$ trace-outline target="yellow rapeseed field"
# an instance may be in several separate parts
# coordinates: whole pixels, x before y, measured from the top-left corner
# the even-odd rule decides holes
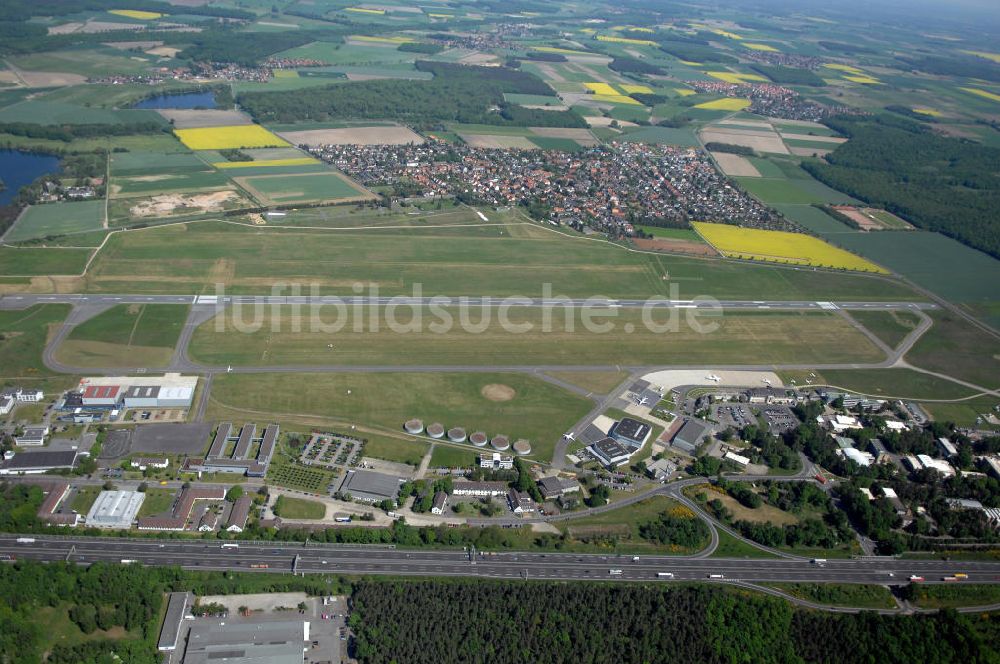
[[[749,49],[758,51],[769,52],[779,52],[779,49],[767,44],[757,43],[744,43],[743,46]]]
[[[652,88],[644,85],[631,84],[633,85],[625,84],[619,85],[625,93],[631,94],[635,93],[652,94],[653,92]]]
[[[960,52],[967,54],[972,55],[992,61],[992,62],[1000,64],[1000,54],[996,53],[977,51],[972,51],[964,50]]]
[[[988,91],[976,88],[968,88],[964,87],[959,89],[964,91],[993,101],[1000,102],[1000,95],[998,95]]]
[[[679,96],[683,97],[690,96],[696,94],[696,91],[690,89],[684,88],[674,88],[674,90]]]
[[[451,14],[429,13],[428,16],[432,18],[449,19],[454,17],[455,16]]]
[[[717,250],[728,257],[752,260],[869,272],[888,273],[885,269],[861,257],[829,244],[813,236],[797,233],[743,228],[726,224],[699,222],[692,222],[694,229]]]
[[[825,63],[823,67],[834,70],[860,75],[864,74],[863,70],[852,66],[834,63]]]
[[[761,82],[766,82],[769,80],[761,75],[753,74],[742,74],[725,71],[708,71],[707,74],[712,77],[725,82],[738,85],[748,81]]]
[[[880,85],[881,81],[876,78],[866,75],[848,75],[843,77],[846,80],[861,84],[872,85]]]
[[[918,113],[932,117],[940,117],[944,114],[942,112],[934,109],[922,107],[914,107],[912,110],[917,113]]]
[[[160,18],[166,15],[161,13],[149,11],[124,9],[115,9],[113,10],[109,10],[109,13],[129,18],[141,20],[150,20]]]
[[[298,71],[291,69],[276,69],[272,71],[273,78],[298,78],[299,76]]]
[[[599,41],[640,45],[651,45],[653,46],[658,45],[654,41],[611,36],[605,35],[599,35],[595,38]]]
[[[210,150],[267,147],[283,147],[289,144],[260,125],[237,125],[184,129],[175,129],[174,133],[184,145],[193,150]]]
[[[627,96],[618,94],[609,95],[601,94],[596,94],[591,98],[597,101],[602,101],[611,103],[615,103],[631,105],[642,105],[639,101]]]
[[[573,55],[593,55],[593,53],[577,50],[568,49],[557,47],[540,46],[536,47],[531,47],[530,50],[540,52]]]
[[[380,15],[384,15],[386,11],[382,9],[368,9],[357,7],[349,7],[344,9],[346,11],[360,13]]]
[[[695,105],[694,108],[714,110],[737,111],[741,110],[751,105],[750,100],[741,98],[723,98],[701,103]]]
[[[741,40],[744,38],[739,35],[725,30],[719,29],[712,29],[711,32],[731,39],[737,40]]]
[[[280,166],[309,165],[319,163],[316,159],[309,157],[302,157],[300,158],[294,158],[233,162],[217,162],[212,164],[212,166],[221,169],[231,169]]]
[[[679,60],[680,63],[685,65],[688,66],[698,67],[703,65],[703,63],[691,61],[681,60]]]
[[[608,84],[601,82],[587,82],[583,84],[587,89],[598,95],[619,95],[619,92],[615,88]]]

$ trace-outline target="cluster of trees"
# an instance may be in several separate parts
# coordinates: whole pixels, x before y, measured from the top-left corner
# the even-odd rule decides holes
[[[505,101],[504,93],[534,94],[550,96],[555,92],[540,79],[530,74],[504,67],[477,67],[435,62],[417,61],[417,69],[434,74],[434,78],[426,81],[394,80],[363,81],[347,86],[338,85],[301,90],[294,95],[277,92],[258,92],[241,94],[239,103],[259,121],[293,122],[303,120],[326,120],[340,118],[396,119],[434,127],[443,121],[500,125],[535,126],[586,127],[586,122],[575,111],[550,111],[525,108]]]
[[[765,76],[775,83],[781,85],[797,85],[819,87],[823,87],[825,83],[822,78],[810,70],[791,67],[779,66],[771,66],[759,64],[751,64],[750,68]]]
[[[710,534],[707,526],[701,519],[693,516],[685,517],[675,516],[668,512],[663,512],[655,520],[639,525],[639,534],[643,539],[663,545],[673,545],[688,549],[696,550],[705,546]]]
[[[300,46],[315,41],[337,42],[341,40],[349,29],[299,30],[254,33],[252,38],[248,38],[247,33],[228,28],[210,28],[197,33],[184,33],[184,42],[189,45],[179,53],[179,57],[200,62],[210,62],[233,63],[249,67],[255,66],[272,54]]]
[[[18,122],[14,123],[0,123],[0,133],[39,139],[54,140],[69,142],[77,138],[84,138],[156,133],[162,131],[169,131],[169,127],[159,122],[153,121],[146,122],[95,124],[74,124],[48,125]]]
[[[828,125],[850,137],[849,141],[827,156],[825,161],[807,161],[802,165],[810,174],[826,184],[875,206],[882,207],[905,218],[918,227],[940,232],[1000,259],[1000,217],[995,212],[1000,206],[1000,149],[935,134],[922,125],[900,117],[881,115],[867,118],[840,117],[828,119]]]
[[[349,622],[356,636],[355,655],[360,664],[400,662],[438,664],[481,660],[574,663],[693,661],[710,663],[739,662],[769,663],[907,661],[974,664],[996,660],[995,646],[978,631],[979,623],[950,611],[924,616],[882,616],[874,613],[834,614],[796,609],[784,601],[727,589],[691,586],[671,588],[630,584],[570,584],[463,581],[390,581],[364,580],[355,584],[351,598],[354,609]]]
[[[664,75],[664,70],[658,66],[642,60],[621,56],[616,56],[608,65],[609,68],[620,73],[631,73],[657,75]]]
[[[429,55],[434,55],[444,50],[444,46],[436,43],[424,42],[408,42],[400,45],[396,50],[403,52],[410,52]]]
[[[958,55],[950,56],[927,55],[917,58],[901,57],[897,59],[905,66],[910,69],[936,75],[951,77],[981,79],[993,82],[1000,82],[1000,66],[988,60],[974,56],[962,56]]]
[[[672,34],[658,41],[661,50],[681,60],[698,62],[727,63],[736,63],[737,59],[711,46],[706,39],[694,37],[684,37]]]
[[[554,62],[565,62],[569,60],[565,55],[557,53],[546,53],[534,51],[529,51],[526,55],[526,59],[535,61]]]
[[[710,142],[705,144],[705,148],[710,151],[736,154],[744,156],[755,156],[756,152],[753,148],[746,146],[717,142]]]
[[[667,96],[654,93],[632,93],[630,96],[646,106],[652,107],[670,100]]]
[[[432,507],[434,495],[440,490],[450,495],[453,489],[453,481],[450,475],[433,481],[425,480],[416,480],[412,482],[407,482],[402,485],[399,499],[401,503],[409,496],[416,496],[412,509],[414,513],[428,513]]]

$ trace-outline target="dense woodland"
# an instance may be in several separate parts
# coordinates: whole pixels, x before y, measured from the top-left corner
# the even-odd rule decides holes
[[[713,663],[838,662],[976,663],[997,661],[997,653],[976,630],[981,619],[969,619],[949,611],[929,616],[887,617],[873,614],[841,615],[796,610],[783,601],[720,588],[686,586],[666,588],[661,586],[450,581],[361,581],[355,584],[351,622],[357,636],[356,655],[361,664],[404,662],[411,664],[538,662],[552,663],[685,662]]]
[[[259,122],[280,122],[311,121],[349,118],[378,119],[396,119],[423,126],[433,126],[445,121],[498,125],[531,126],[586,127],[586,122],[575,111],[553,111],[529,109],[504,102],[504,92],[552,96],[554,92],[547,84],[531,74],[503,67],[478,67],[426,61],[417,61],[417,69],[434,74],[434,78],[426,81],[396,80],[380,80],[356,82],[348,86],[337,85],[299,90],[294,96],[281,92],[255,92],[240,95],[238,101]]]
[[[923,229],[938,231],[1000,259],[1000,149],[939,135],[920,125],[903,118],[884,115],[871,118],[841,117],[828,120],[827,125],[851,138],[822,161],[805,161],[801,166],[822,182],[874,206],[883,207]]]

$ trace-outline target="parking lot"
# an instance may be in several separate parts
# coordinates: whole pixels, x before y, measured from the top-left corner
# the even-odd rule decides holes
[[[755,424],[756,420],[750,406],[746,404],[736,403],[722,403],[712,406],[711,417],[717,421],[723,428],[730,427],[737,429],[741,429],[751,424]]]

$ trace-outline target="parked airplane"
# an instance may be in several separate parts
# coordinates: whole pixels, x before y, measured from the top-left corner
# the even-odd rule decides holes
[[[575,436],[575,434],[571,431],[564,434],[563,438],[570,441],[574,440]]]
[[[649,403],[649,399],[646,397],[642,397],[642,398],[637,400],[637,405],[642,406],[646,405]]]
[[[722,377],[718,377],[720,376],[713,374],[711,374],[706,377],[707,381],[708,380],[716,382],[720,382]]]
[[[771,385],[771,380],[767,378],[762,378],[762,382],[768,385]]]

